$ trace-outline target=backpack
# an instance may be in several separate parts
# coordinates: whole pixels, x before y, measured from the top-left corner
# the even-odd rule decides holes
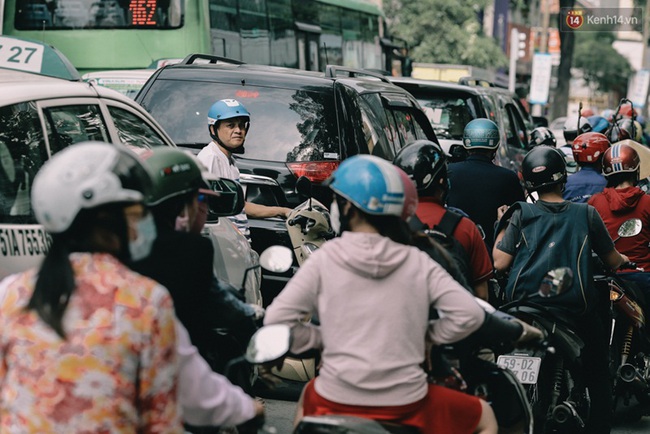
[[[431,247],[426,246],[422,243],[416,243],[417,247],[429,254],[432,258],[446,269],[460,284],[473,293],[471,282],[473,282],[469,256],[462,244],[452,235],[463,217],[459,214],[450,210],[446,210],[440,222],[431,229],[425,224],[414,214],[408,222],[412,230],[422,232],[435,242]],[[436,245],[442,248],[443,253],[437,251]]]

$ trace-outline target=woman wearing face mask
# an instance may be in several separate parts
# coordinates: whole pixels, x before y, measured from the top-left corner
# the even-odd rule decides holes
[[[313,348],[322,349],[322,366],[316,379],[307,384],[303,392],[304,415],[347,414],[418,427],[422,433],[450,434],[497,433],[496,419],[489,405],[475,397],[434,385],[428,385],[424,369],[426,337],[436,344],[455,342],[469,335],[483,324],[485,314],[469,293],[425,253],[410,245],[411,233],[406,221],[417,209],[417,195],[414,184],[402,170],[378,157],[365,155],[347,158],[332,175],[328,183],[335,195],[331,210],[332,225],[342,236],[326,243],[311,255],[267,309],[264,324],[284,323],[292,325],[292,352],[300,353]],[[314,312],[319,317],[319,327],[301,320]],[[441,319],[428,321],[430,307],[439,310]]]
[[[40,268],[7,277],[0,286],[0,432],[151,432],[182,433],[182,427],[177,402],[177,360],[174,310],[170,294],[159,284],[130,270],[125,264],[147,255],[155,237],[155,224],[142,204],[151,187],[150,177],[135,155],[123,147],[96,142],[73,145],[53,156],[36,175],[32,189],[32,205],[37,220],[53,236],[50,248]]]

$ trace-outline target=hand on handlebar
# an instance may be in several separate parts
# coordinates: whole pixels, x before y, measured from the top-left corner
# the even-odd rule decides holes
[[[534,327],[527,323],[516,318],[513,319],[518,322],[523,328],[523,332],[515,344],[519,347],[526,346],[527,344],[539,342],[543,341],[544,337],[545,337],[542,331],[535,327]]]

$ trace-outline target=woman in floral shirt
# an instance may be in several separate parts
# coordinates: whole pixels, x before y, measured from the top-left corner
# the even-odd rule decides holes
[[[40,269],[10,276],[0,283],[0,433],[182,433],[182,428],[177,399],[177,360],[173,305],[168,292],[156,282],[130,271],[123,263],[147,256],[155,235],[155,228],[142,203],[150,179],[135,156],[123,147],[98,143],[72,145],[54,156],[35,177],[32,193],[32,203],[37,220],[52,234],[52,245]]]

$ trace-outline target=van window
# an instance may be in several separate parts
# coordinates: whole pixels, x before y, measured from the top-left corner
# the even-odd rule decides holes
[[[34,103],[21,103],[10,106],[0,107],[0,223],[36,223],[32,212],[30,199],[31,187],[34,177],[47,158],[47,153],[36,107]]]
[[[97,141],[110,142],[104,122],[100,114],[99,106],[95,105],[70,105],[45,108],[43,110],[46,120],[46,129],[52,154],[56,153],[68,146],[77,143],[85,141]]]
[[[121,142],[130,147],[140,148],[151,148],[157,146],[163,146],[166,144],[157,132],[156,132],[140,118],[128,111],[114,106],[107,106],[119,135]]]
[[[200,149],[211,141],[207,121],[207,113],[213,103],[221,99],[233,98],[241,102],[251,114],[251,125],[246,137],[244,158],[283,162],[288,161],[316,161],[339,157],[340,151],[337,112],[333,93],[316,87],[307,87],[296,89],[220,83],[211,83],[161,79],[155,81],[145,95],[141,104],[165,129],[177,145]]]

